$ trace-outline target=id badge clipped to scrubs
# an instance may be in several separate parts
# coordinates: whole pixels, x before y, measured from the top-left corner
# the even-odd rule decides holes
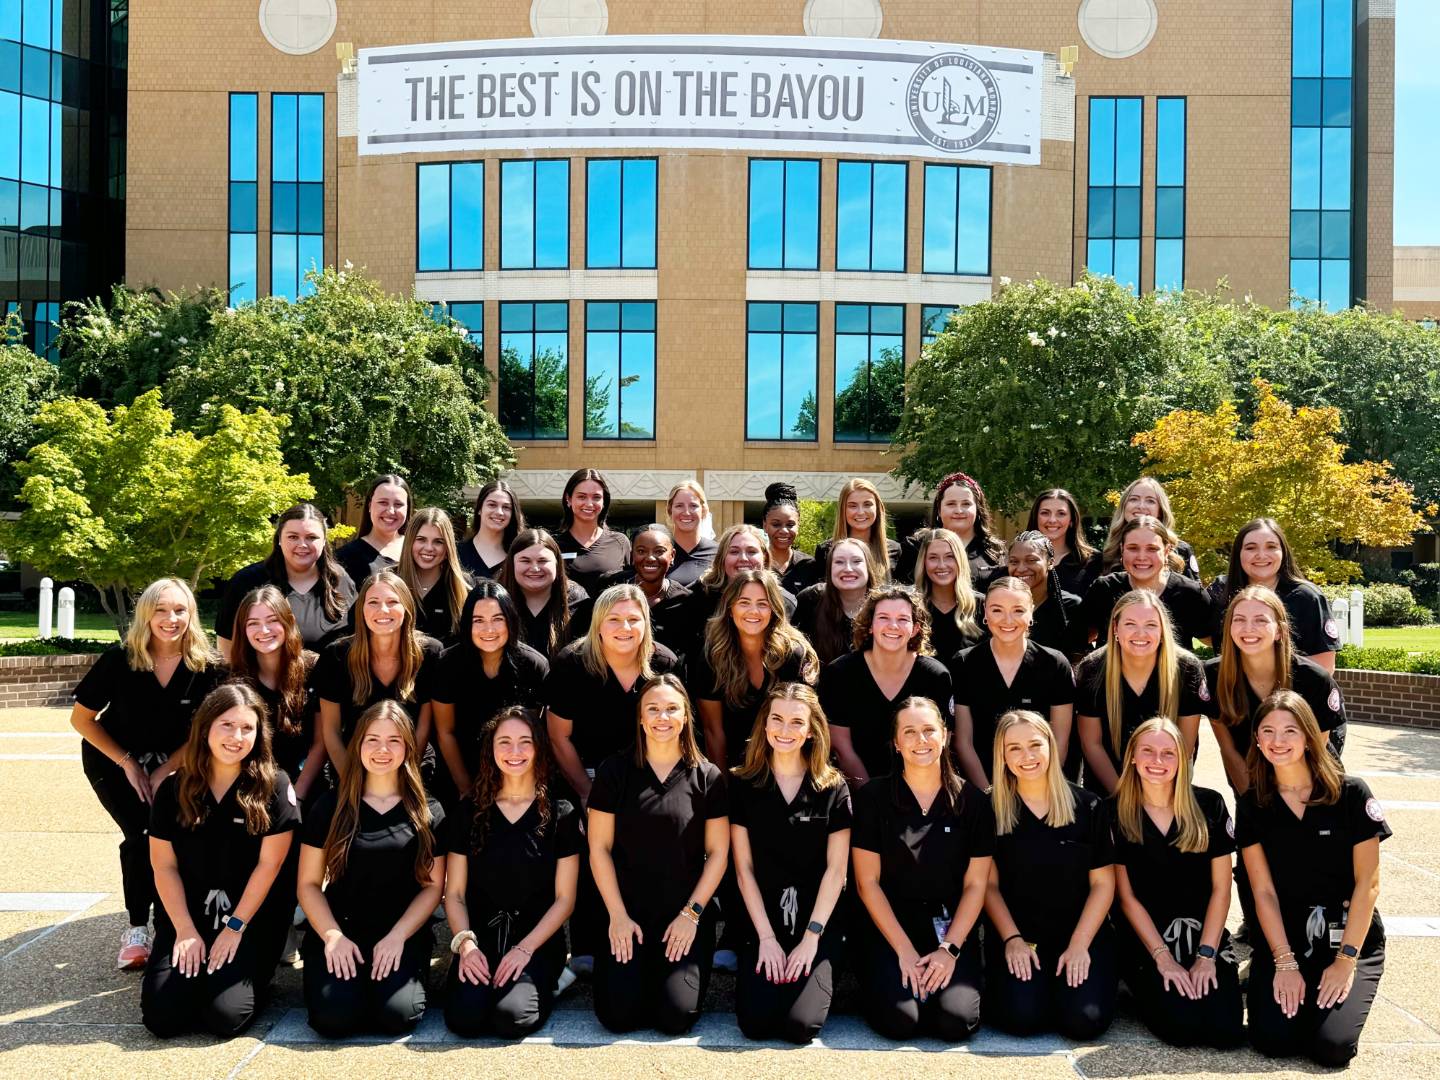
[[[937,945],[944,941],[951,922],[951,917],[948,909],[942,905],[941,914],[932,918],[932,922],[937,938]]]
[[[1348,916],[1349,900],[1343,902],[1340,918],[1338,922],[1333,920],[1327,923],[1329,945],[1333,949],[1338,949],[1342,943],[1345,930],[1348,924]]]

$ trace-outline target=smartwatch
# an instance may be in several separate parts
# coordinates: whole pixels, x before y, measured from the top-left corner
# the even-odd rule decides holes
[[[237,933],[243,933],[247,925],[245,921],[232,914],[225,919],[224,924],[225,928],[233,931]]]
[[[961,948],[953,942],[946,940],[942,940],[938,946],[953,958],[958,960],[961,953]]]
[[[1342,944],[1339,950],[1340,955],[1350,960],[1354,961],[1358,959],[1359,950],[1355,946],[1348,944]]]
[[[825,928],[824,924],[813,919],[807,926],[806,930],[819,936],[823,934]]]
[[[697,921],[704,915],[704,907],[697,902],[692,901],[686,905],[686,909]]]
[[[1197,950],[1197,956],[1203,959],[1212,960],[1216,960],[1216,950],[1212,947],[1206,944],[1201,944]]]

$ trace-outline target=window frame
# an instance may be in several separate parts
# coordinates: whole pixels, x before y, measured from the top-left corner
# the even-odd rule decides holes
[[[1093,241],[1107,241],[1111,244],[1110,271],[1100,275],[1112,277],[1121,287],[1133,287],[1136,296],[1143,294],[1144,270],[1144,182],[1146,142],[1145,135],[1145,96],[1133,94],[1098,94],[1087,98],[1086,194],[1085,269],[1096,274],[1089,261],[1089,244]],[[1101,101],[1112,102],[1116,113],[1112,131],[1111,185],[1090,184],[1094,143],[1094,105]],[[1120,155],[1120,124],[1118,114],[1120,102],[1134,102],[1138,103],[1139,125],[1137,155],[1139,174],[1137,185],[1115,183]],[[1139,219],[1135,237],[1119,237],[1116,224],[1115,193],[1122,189],[1136,191]],[[1091,234],[1092,218],[1090,211],[1093,191],[1108,190],[1112,193],[1111,231],[1108,236]],[[1136,241],[1135,279],[1133,283],[1123,282],[1115,271],[1115,245],[1122,239]]]
[[[819,316],[821,305],[819,301],[804,301],[746,300],[745,305],[745,361],[743,442],[751,443],[818,445],[820,438],[820,425],[819,420],[820,323]],[[784,431],[784,418],[783,395],[785,364],[785,347],[784,310],[787,304],[808,307],[813,310],[815,330],[811,332],[814,338],[813,391],[816,403],[816,433],[811,437],[787,436]],[[750,337],[751,333],[772,334],[780,340],[781,432],[775,436],[751,434],[749,420],[751,361]],[[772,304],[780,308],[780,330],[750,330],[750,311],[755,304]],[[805,332],[795,331],[797,335]]]
[[[905,159],[898,160],[841,159],[836,161],[836,178],[834,206],[835,248],[835,272],[903,275],[908,272],[909,224],[909,161]],[[863,267],[840,266],[841,194],[841,173],[846,166],[865,166],[869,171],[869,209],[867,265]],[[898,167],[902,170],[901,230],[901,266],[898,270],[875,269],[875,203],[874,180],[876,166]]]
[[[873,327],[875,308],[898,308],[900,312],[900,358],[903,374],[908,373],[908,359],[905,354],[906,303],[874,303],[837,301],[834,305],[834,323],[832,335],[834,355],[831,402],[832,440],[836,445],[859,446],[888,445],[893,442],[893,431],[882,439],[874,436],[872,420],[867,411],[865,439],[840,435],[837,402],[841,390],[838,379],[839,337],[864,337],[866,341],[866,392],[868,398],[873,380],[872,339],[877,335]],[[867,330],[863,335],[852,331],[841,332],[838,326],[841,308],[865,308],[867,313]],[[903,413],[903,392],[899,410]],[[896,336],[889,333],[880,336]]]
[[[659,343],[658,301],[654,300],[604,300],[586,299],[584,303],[584,320],[582,332],[585,342],[585,353],[582,377],[582,387],[586,400],[586,408],[582,410],[582,440],[589,442],[623,442],[628,444],[654,442],[658,439],[659,397]],[[624,398],[617,381],[616,419],[617,427],[615,434],[592,434],[588,428],[588,386],[591,375],[590,364],[590,333],[613,334],[617,337],[617,378],[624,370],[624,333],[643,333],[644,331],[624,331],[624,304],[645,304],[651,308],[652,329],[648,331],[653,345],[651,364],[652,406],[648,435],[624,435],[625,415],[623,409]],[[590,330],[590,307],[596,304],[613,304],[617,306],[617,328],[613,330]]]
[[[585,269],[612,270],[626,269],[645,270],[658,270],[659,231],[660,161],[658,156],[599,156],[585,158],[585,206],[583,227],[585,254]],[[589,238],[591,177],[590,173],[591,163],[620,162],[620,178],[618,203],[619,217],[619,264],[614,266],[601,266],[592,262]],[[625,208],[625,162],[653,162],[655,175],[653,213],[653,230],[654,244],[649,265],[626,265],[625,260],[624,238]]]
[[[745,200],[746,218],[746,271],[781,271],[816,272],[820,270],[821,225],[823,193],[823,169],[822,160],[818,158],[788,157],[751,157],[747,159],[746,196]],[[754,167],[757,162],[779,162],[782,166],[782,176],[780,192],[780,266],[755,266],[751,260],[751,236],[753,225],[751,210],[754,185]],[[789,166],[793,161],[814,165],[816,170],[815,191],[815,239],[813,265],[801,266],[787,266],[785,256],[786,247],[785,234],[786,207],[789,182]]]
[[[326,175],[328,156],[326,129],[328,118],[325,92],[284,91],[270,93],[271,117],[270,144],[271,150],[269,183],[270,187],[270,295],[282,295],[293,303],[307,296],[306,269],[301,266],[300,241],[302,237],[319,237],[321,255],[317,269],[323,271],[325,264],[324,251],[325,247]],[[276,102],[283,98],[295,98],[295,179],[277,179],[275,170]],[[320,160],[320,181],[301,180],[304,139],[302,131],[301,101],[308,98],[318,99],[320,106],[320,130],[318,136]],[[291,238],[295,246],[295,286],[293,298],[289,292],[276,292],[275,242],[282,238]],[[296,228],[292,230],[275,230],[276,186],[287,183],[295,188]],[[301,188],[316,185],[320,190],[320,232],[300,230]]]
[[[1161,240],[1173,241],[1178,240],[1180,244],[1180,280],[1177,286],[1165,286],[1165,291],[1183,291],[1186,285],[1189,248],[1188,241],[1188,184],[1190,157],[1188,141],[1189,126],[1188,95],[1158,95],[1155,100],[1155,127],[1156,161],[1154,192],[1154,205],[1155,221],[1152,238],[1152,283],[1155,291],[1162,291],[1158,278],[1160,262],[1158,253]],[[1181,181],[1179,185],[1160,183],[1160,160],[1162,137],[1161,112],[1162,102],[1181,102],[1182,118],[1180,134],[1183,161]],[[1174,190],[1178,187],[1180,194],[1180,235],[1176,237],[1160,237],[1159,232],[1159,212],[1160,192]]]
[[[572,349],[569,300],[508,300],[498,302],[497,317],[497,366],[495,383],[497,396],[496,417],[506,438],[512,441],[533,442],[553,445],[570,441],[569,409],[571,393]],[[541,332],[535,329],[536,309],[539,304],[558,304],[565,308],[565,360],[566,364],[564,418],[566,431],[559,435],[534,435],[535,396],[535,336]],[[504,313],[507,305],[525,305],[531,307],[530,352],[530,397],[531,435],[511,434],[504,426],[501,416],[500,396],[503,392],[503,375],[501,366],[505,344]],[[549,334],[559,331],[542,331]]]
[[[993,277],[994,215],[994,165],[939,161],[935,162],[924,162],[921,174],[921,261],[920,272],[924,274],[937,274],[956,277]],[[956,169],[955,230],[953,249],[955,271],[930,270],[925,265],[925,242],[926,220],[929,207],[925,194],[927,173],[932,168]],[[960,269],[960,219],[961,199],[960,176],[966,169],[986,172],[987,199],[985,268],[982,272],[974,273]]]
[[[259,214],[260,137],[259,116],[260,91],[230,91],[227,96],[227,191],[226,295],[234,307],[241,303],[257,301],[265,293],[261,291],[259,256],[260,219]],[[250,149],[255,161],[254,178],[250,181],[236,180],[233,175],[232,162],[235,150],[235,98],[250,98],[254,100],[255,125],[255,144]],[[237,237],[249,237],[252,245],[251,257],[255,280],[249,284],[253,295],[248,301],[243,299],[236,303],[232,293],[236,284],[232,279],[234,272],[232,247]],[[233,184],[248,182],[254,184],[254,231],[236,230],[233,215]]]
[[[488,177],[484,159],[416,162],[415,171],[415,247],[414,252],[416,273],[452,273],[481,272],[485,270],[485,199]],[[455,188],[453,169],[455,165],[478,166],[481,179],[480,196],[480,233],[478,246],[479,256],[478,265],[457,267],[454,263],[454,232]],[[421,178],[423,169],[444,167],[447,171],[447,255],[445,267],[421,267],[421,225],[422,221]]]
[[[504,158],[498,161],[497,222],[497,240],[499,247],[499,271],[504,272],[525,272],[570,270],[572,259],[572,239],[571,232],[573,205],[572,193],[573,163],[569,156],[560,157]],[[536,225],[538,214],[536,193],[538,185],[538,165],[543,162],[563,162],[565,166],[565,260],[560,266],[535,266],[539,231]],[[505,166],[514,164],[531,165],[531,239],[530,264],[526,266],[507,266],[505,262]]]

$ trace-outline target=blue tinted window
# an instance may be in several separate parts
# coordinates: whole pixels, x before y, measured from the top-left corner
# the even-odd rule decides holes
[[[592,159],[587,162],[586,266],[593,268],[655,268],[656,176],[657,162],[653,159]]]
[[[253,93],[236,93],[230,95],[229,166],[229,178],[233,181],[257,181],[258,131],[258,95]]]
[[[837,169],[837,241],[836,268],[840,270],[905,271],[907,168],[904,163],[876,163],[841,161]]]
[[[45,186],[50,183],[50,117],[51,107],[49,102],[26,97],[21,97],[21,144],[20,179]]]
[[[818,269],[819,205],[819,161],[809,160],[753,159],[750,163],[748,233],[749,268],[754,269]]]
[[[0,178],[18,179],[20,174],[20,97],[12,93],[0,92]]]
[[[0,0],[0,38],[19,42],[21,35],[21,9],[20,0]]]
[[[545,159],[532,161],[506,161],[501,163],[501,269],[564,268],[568,266],[569,219],[569,159]]]
[[[465,329],[467,339],[478,349],[483,351],[484,307],[483,302],[461,302],[448,305],[447,314]]]
[[[889,442],[898,426],[904,399],[903,305],[836,304],[834,436],[837,441]]]
[[[1319,77],[1322,72],[1322,0],[1292,0],[1292,75],[1296,77]]]
[[[924,305],[921,310],[921,340],[922,348],[928,345],[946,329],[950,317],[960,309],[954,306],[940,306]]]
[[[258,238],[254,233],[246,234],[232,232],[229,237],[229,273],[230,303],[236,306],[254,301],[257,297],[257,260]]]
[[[1354,0],[1323,0],[1323,72],[1324,76],[1349,77],[1352,72],[1353,29],[1354,19]]]
[[[417,166],[417,271],[483,270],[484,162],[463,163],[424,164]]]
[[[568,431],[568,307],[565,302],[525,303],[506,302],[500,305],[499,409],[501,424],[508,437],[530,439],[564,439]]]
[[[25,43],[47,49],[51,48],[52,36],[52,23],[51,0],[22,0],[21,25],[22,39]],[[58,4],[63,0],[53,0]]]
[[[814,441],[818,438],[817,372],[818,368],[818,304],[750,303],[747,307],[746,439]]]
[[[17,42],[0,39],[0,91],[18,92],[20,88],[20,64],[21,48]]]
[[[924,208],[922,238],[922,271],[926,273],[942,273],[984,276],[989,274],[991,215],[991,170],[986,167],[926,164],[924,174]]]
[[[1118,282],[1138,291],[1140,283],[1139,241],[1141,201],[1140,184],[1143,135],[1142,131],[1142,99],[1097,97],[1089,101],[1087,268],[1094,273],[1114,276]],[[1183,137],[1178,164],[1183,175]]]
[[[1169,97],[1156,100],[1155,274],[1155,289],[1171,290],[1184,288],[1184,252],[1186,224],[1187,99]]]
[[[655,302],[592,302],[586,304],[585,437],[591,438],[653,439],[655,435]]]
[[[305,275],[324,266],[324,162],[325,128],[323,94],[272,94],[271,99],[271,294],[294,300],[313,292],[313,284],[305,280]]]

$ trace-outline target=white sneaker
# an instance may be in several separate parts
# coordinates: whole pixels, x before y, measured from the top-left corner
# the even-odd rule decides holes
[[[300,939],[300,932],[292,927],[287,933],[285,948],[281,957],[280,962],[288,966],[296,966],[300,961],[299,943]]]
[[[568,966],[563,968],[558,978],[554,992],[554,996],[558,998],[574,985],[577,980],[577,974]]]
[[[736,972],[738,965],[738,956],[732,949],[717,949],[713,955],[713,969],[728,972]]]
[[[588,976],[593,975],[594,959],[592,955],[571,956],[568,967],[573,974]]]
[[[116,965],[118,970],[141,970],[146,967],[151,953],[151,936],[146,926],[131,926],[122,933],[121,944]]]

